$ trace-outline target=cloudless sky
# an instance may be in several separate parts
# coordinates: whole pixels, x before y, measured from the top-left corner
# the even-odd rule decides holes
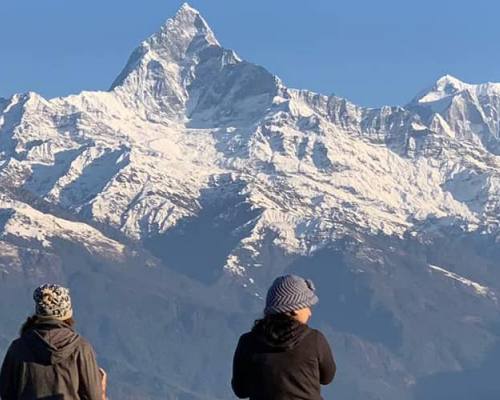
[[[327,94],[334,93],[362,105],[404,104],[443,75],[448,73],[470,83],[493,81],[500,82],[500,1],[385,0],[191,0],[190,4],[201,12],[224,47],[233,49],[244,59],[262,65],[280,77],[289,87],[304,88]],[[1,0],[0,8],[0,96],[7,97],[18,92],[35,91],[49,98],[89,90],[106,90],[123,67],[134,48],[144,39],[159,29],[166,19],[174,14],[183,1],[171,0],[85,0],[79,1],[57,0]]]

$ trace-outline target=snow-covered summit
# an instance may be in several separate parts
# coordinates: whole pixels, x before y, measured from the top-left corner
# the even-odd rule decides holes
[[[125,68],[112,85],[111,89],[127,108],[134,108],[151,120],[173,120],[184,121],[188,119],[200,121],[198,125],[213,125],[236,120],[243,121],[255,118],[255,111],[269,106],[272,99],[279,91],[281,87],[279,80],[263,68],[243,61],[233,51],[221,47],[207,23],[196,10],[185,4],[180,9],[174,18],[168,20],[159,31],[143,42],[132,54]]]
[[[466,89],[471,87],[472,85],[467,84],[452,76],[447,74],[437,80],[435,84],[430,88],[426,90],[414,100],[420,104],[436,102],[437,101],[442,100],[450,96],[452,96]]]
[[[433,104],[457,95],[465,91],[475,94],[479,96],[484,95],[500,95],[500,83],[495,83],[491,82],[478,84],[472,84],[464,82],[453,76],[447,74],[438,79],[432,86],[422,92],[414,98],[410,104],[429,105]]]
[[[463,82],[449,75],[445,75],[437,81],[434,85],[417,96],[407,107],[413,110],[428,124],[436,131],[455,138],[468,141],[482,147],[496,155],[500,155],[500,119],[499,115],[500,103],[500,83],[471,84]]]
[[[125,67],[112,85],[111,89],[118,94],[126,104],[136,103],[139,98],[153,113],[162,115],[167,114],[171,118],[175,115],[182,114],[185,109],[189,97],[188,88],[194,79],[194,75],[197,65],[207,59],[224,52],[207,23],[197,10],[184,3],[173,18],[168,19],[161,29],[144,41],[140,45],[131,55]],[[230,54],[225,57],[232,62],[240,61],[234,54]]]
[[[142,57],[149,53],[150,58],[155,58],[159,61],[163,61],[167,63],[174,63],[180,66],[189,62],[202,51],[210,46],[221,47],[214,34],[199,12],[186,3],[181,6],[174,18],[169,18],[160,30],[141,43],[141,44],[134,52],[129,62],[125,68],[125,71],[132,68],[137,61],[137,57]],[[113,87],[119,83],[116,81]]]

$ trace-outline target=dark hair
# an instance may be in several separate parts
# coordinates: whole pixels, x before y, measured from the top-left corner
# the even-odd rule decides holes
[[[33,315],[28,317],[21,327],[20,332],[21,337],[23,335],[27,332],[32,329],[38,324],[44,321],[43,320],[43,319],[36,315]],[[69,327],[73,328],[75,324],[75,320],[71,317],[71,318],[61,321]]]
[[[282,331],[288,330],[300,324],[301,323],[293,318],[295,314],[293,311],[289,313],[269,314],[260,319],[255,320],[254,325],[252,331],[259,331],[263,332],[268,336],[272,338],[277,338]]]

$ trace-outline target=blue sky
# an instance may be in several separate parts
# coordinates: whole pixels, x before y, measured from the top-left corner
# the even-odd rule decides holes
[[[456,1],[354,0],[345,1],[329,0],[191,0],[190,4],[201,12],[224,47],[234,49],[244,59],[262,65],[282,78],[288,86],[308,89],[327,94],[335,93],[362,105],[404,104],[420,91],[430,85],[439,77],[448,73],[468,82],[500,81],[500,1]],[[165,0],[94,0],[78,1],[58,0],[4,1],[0,8],[0,96],[7,97],[17,92],[35,91],[46,97],[65,95],[85,90],[107,90],[138,43],[157,30],[166,19],[174,14],[183,1]]]

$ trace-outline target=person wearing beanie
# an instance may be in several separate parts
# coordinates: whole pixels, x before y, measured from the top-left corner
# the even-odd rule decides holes
[[[286,275],[277,278],[268,290],[263,318],[256,321],[252,330],[241,336],[234,354],[232,384],[233,391],[238,398],[248,398],[252,400],[291,400],[298,399],[321,400],[321,385],[331,384],[336,372],[336,365],[328,342],[320,331],[310,328],[307,324],[311,316],[311,307],[319,301],[312,281],[293,275]]]
[[[12,342],[5,356],[0,372],[0,400],[9,400],[53,399],[62,400],[105,400],[103,389],[106,379],[105,370],[100,370],[96,362],[95,352],[90,344],[74,330],[73,312],[69,290],[61,286],[53,284],[45,284],[35,289],[33,296],[35,304],[35,312],[23,325],[20,331],[20,337]]]

